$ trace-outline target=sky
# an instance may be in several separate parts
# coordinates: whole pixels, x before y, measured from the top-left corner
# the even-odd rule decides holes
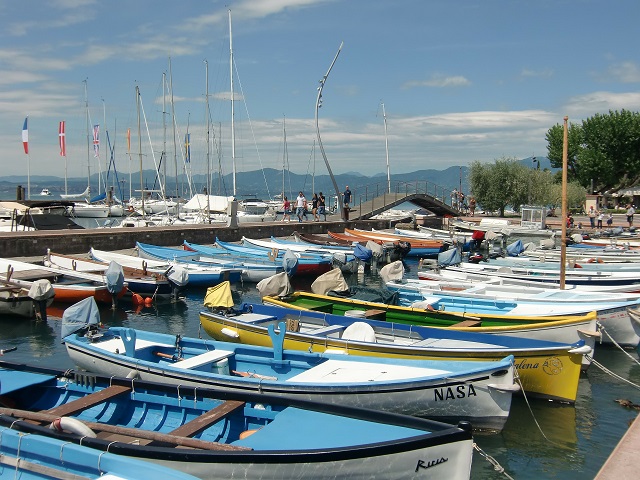
[[[296,173],[328,173],[316,132],[316,104],[320,82],[343,44],[324,86],[317,121],[323,150],[333,173],[387,174],[387,155],[391,174],[468,165],[473,161],[490,162],[503,157],[525,158],[547,154],[545,133],[566,115],[572,123],[609,110],[640,110],[640,56],[636,37],[640,8],[638,0],[396,0],[182,0],[176,3],[163,0],[23,0],[19,2],[0,1],[0,176],[32,174],[76,178],[107,169],[111,157],[105,139],[108,130],[116,169],[125,174],[159,165],[164,150],[169,176],[175,171],[232,173],[234,157],[237,172],[263,168],[288,169]],[[232,23],[234,122],[231,113],[229,10]],[[58,124],[65,120],[67,157],[59,156]],[[99,157],[94,156],[91,133],[94,125],[100,125]],[[184,167],[184,135],[191,133],[191,162]],[[21,131],[28,115],[29,154],[24,154]]]

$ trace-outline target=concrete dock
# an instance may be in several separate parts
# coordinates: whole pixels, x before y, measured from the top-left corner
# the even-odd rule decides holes
[[[640,477],[636,463],[637,459],[636,457],[640,451],[640,421],[636,418],[598,473],[594,480],[634,480]]]

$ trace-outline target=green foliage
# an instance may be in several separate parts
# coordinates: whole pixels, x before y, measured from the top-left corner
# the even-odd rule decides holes
[[[624,110],[620,111],[611,111],[607,114],[597,114],[583,121],[581,125],[570,124],[568,130],[568,147],[567,172],[569,181],[576,180],[584,187],[591,188],[592,182],[594,191],[603,192],[635,185],[640,182],[640,113]],[[546,134],[548,156],[554,168],[562,168],[563,134],[563,125],[554,125]]]
[[[516,159],[503,157],[492,164],[485,164],[475,161],[469,166],[469,183],[471,190],[481,208],[490,211],[499,211],[500,216],[504,216],[505,207],[511,205],[517,212],[523,204],[560,207],[562,202],[562,186],[551,171],[527,168]],[[586,190],[577,182],[570,182],[567,186],[567,200],[570,208],[582,208],[586,199]]]

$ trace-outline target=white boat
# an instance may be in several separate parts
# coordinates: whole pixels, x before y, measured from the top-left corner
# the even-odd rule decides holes
[[[605,329],[602,339],[606,343],[617,343],[624,346],[637,347],[640,340],[640,324],[630,314],[630,310],[637,312],[640,305],[640,295],[626,294],[610,294],[529,286],[525,289],[520,286],[496,285],[487,282],[477,283],[459,281],[444,283],[437,281],[414,280],[389,281],[385,285],[392,291],[397,291],[399,295],[399,304],[407,306],[426,303],[436,309],[443,308],[447,311],[458,311],[462,309],[470,315],[492,308],[499,308],[512,314],[529,311],[538,316],[575,314],[575,312],[596,311],[598,321]]]
[[[110,211],[110,207],[105,204],[94,204],[79,202],[75,202],[73,206],[67,208],[67,213],[70,217],[83,218],[108,218]]]
[[[65,313],[63,327],[73,320],[79,333],[68,333],[63,338],[68,354],[76,366],[92,372],[191,387],[214,388],[226,391],[281,395],[293,398],[318,401],[345,406],[355,406],[445,421],[471,421],[474,428],[500,431],[507,419],[512,395],[520,389],[514,382],[514,356],[497,361],[416,360],[315,353],[282,350],[284,335],[272,334],[275,348],[271,348],[171,335],[120,327],[98,330],[87,325],[87,318],[72,319]]]
[[[43,188],[40,193],[39,195],[42,196],[51,196],[51,194],[48,188]]]

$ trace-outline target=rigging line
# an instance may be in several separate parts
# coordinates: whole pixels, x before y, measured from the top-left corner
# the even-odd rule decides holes
[[[159,167],[155,155],[152,144],[151,137],[148,125],[145,111],[142,102],[141,95],[139,92],[140,100],[140,105],[142,113],[144,119],[145,127],[147,133],[149,144],[151,148],[151,155],[153,159],[154,165],[156,172],[156,177],[154,180],[158,178],[159,174]],[[164,189],[162,182],[159,182],[160,189],[162,197],[166,200]],[[142,191],[141,194],[142,196]]]
[[[265,183],[267,191],[268,198],[272,198],[269,187],[264,168],[258,147],[253,127],[249,113],[246,101],[244,101],[245,97],[241,81],[240,80],[236,64],[234,58],[233,64],[240,90],[243,100],[251,132],[259,162]]]
[[[597,322],[598,327],[599,331],[600,331],[605,334],[612,343],[630,359],[635,363],[639,365],[640,365],[640,362],[626,351],[622,346],[618,344],[615,340],[608,332],[603,325],[599,322]]]

